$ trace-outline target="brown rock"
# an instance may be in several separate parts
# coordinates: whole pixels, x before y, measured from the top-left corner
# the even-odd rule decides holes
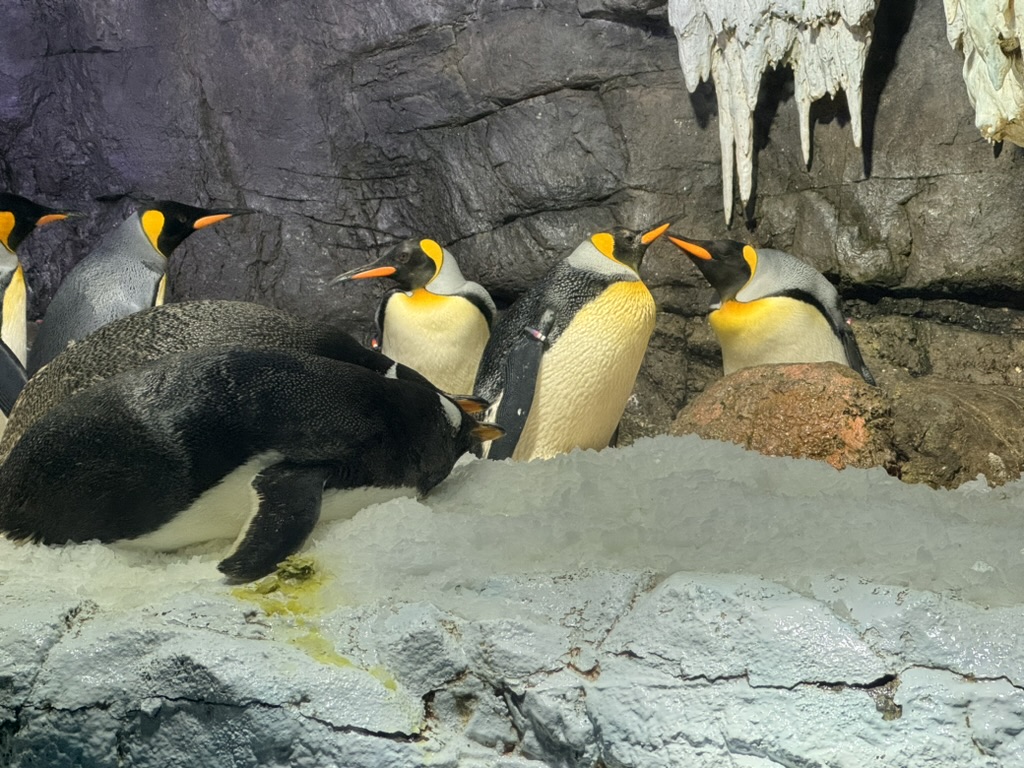
[[[890,401],[881,390],[868,384],[849,368],[835,363],[768,365],[741,370],[716,382],[680,412],[671,429],[672,434],[695,433],[705,438],[730,441],[768,455],[802,457],[823,460],[837,468],[882,466],[894,471],[897,457],[891,439]]]
[[[892,397],[893,439],[899,458],[901,478],[909,482],[924,482],[937,487],[954,487],[983,474],[991,485],[999,485],[1018,478],[1024,468],[1024,390],[1019,387],[962,383],[935,376],[912,378],[903,373],[879,371],[879,382]]]
[[[881,388],[871,387],[847,367],[830,363],[767,366],[744,369],[713,383],[681,411],[670,429],[672,434],[695,433],[705,438],[730,441],[768,455],[791,456],[824,460],[836,468],[881,466],[905,481],[952,488],[983,474],[992,486],[1018,479],[1024,471],[1024,388],[966,383],[935,376],[912,377],[900,369],[874,369]]]

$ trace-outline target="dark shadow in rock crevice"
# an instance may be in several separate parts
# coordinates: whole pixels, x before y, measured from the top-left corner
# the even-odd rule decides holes
[[[899,48],[910,27],[918,3],[905,0],[881,0],[875,16],[873,39],[866,58],[863,82],[862,111],[863,140],[862,145],[864,177],[871,178],[874,133],[881,95],[897,62]]]

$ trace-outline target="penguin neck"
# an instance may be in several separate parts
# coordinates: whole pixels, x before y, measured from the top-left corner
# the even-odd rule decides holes
[[[466,281],[453,257],[446,255],[441,268],[434,277],[423,286],[423,290],[436,295],[449,296],[458,294],[465,285]]]
[[[154,272],[161,274],[166,270],[168,259],[152,245],[143,228],[139,216],[133,215],[112,231],[104,238],[100,247],[104,252],[113,253],[129,254]]]
[[[738,369],[764,364],[836,361],[848,365],[842,344],[828,320],[816,307],[799,300],[783,296],[773,296],[748,302],[725,301],[721,308],[710,313],[709,320],[722,349],[724,374],[728,374]]]
[[[18,268],[19,262],[16,253],[7,247],[4,243],[0,242],[0,279],[8,279],[11,274]]]
[[[632,268],[623,263],[608,257],[599,251],[588,239],[577,247],[566,259],[566,264],[573,268],[593,273],[608,278],[613,281],[640,281],[639,274]]]

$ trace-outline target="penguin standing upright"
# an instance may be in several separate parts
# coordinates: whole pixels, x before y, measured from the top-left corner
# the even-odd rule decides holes
[[[691,240],[669,233],[668,239],[688,255],[720,297],[711,306],[709,320],[722,349],[724,374],[743,368],[772,363],[839,362],[855,370],[870,384],[876,384],[864,361],[851,328],[843,315],[837,290],[820,272],[791,254],[774,249],[758,249],[738,241],[726,240],[709,241]]]
[[[8,414],[18,392],[24,382],[27,348],[26,314],[27,290],[23,267],[16,255],[17,247],[35,228],[53,222],[64,220],[75,213],[71,211],[48,208],[21,196],[10,193],[0,193],[0,293],[2,297],[2,324],[0,328],[0,339],[6,347],[0,361],[0,409]]]
[[[233,216],[252,212],[247,209],[206,209],[166,200],[148,203],[105,237],[97,247],[75,266],[62,282],[46,311],[40,331],[29,353],[28,373],[32,375],[70,344],[115,319],[164,302],[167,261],[172,251],[193,232]]]
[[[232,579],[249,580],[265,575],[302,545],[320,517],[324,490],[356,491],[323,510],[344,518],[369,502],[411,491],[424,494],[443,480],[475,440],[501,435],[496,426],[478,423],[453,401],[425,382],[387,377],[365,367],[304,353],[230,346],[166,356],[147,365],[125,371],[84,390],[51,409],[27,431],[0,468],[0,530],[12,539],[52,543],[131,540],[138,546],[167,550],[214,539],[235,539],[234,551],[218,565]]]
[[[467,393],[472,391],[481,356],[496,316],[496,308],[488,292],[479,284],[465,279],[453,255],[431,239],[413,240],[398,243],[372,263],[338,275],[329,284],[358,279],[390,277],[400,286],[387,292],[378,306],[376,319],[381,351],[393,359],[418,371],[444,392]]]
[[[656,321],[655,301],[637,272],[647,248],[669,227],[667,223],[645,233],[619,227],[590,237],[517,300],[498,321],[482,358],[474,393],[493,404],[487,417],[501,423],[506,433],[502,441],[486,449],[486,457],[525,460],[550,457],[577,448],[603,449],[612,439],[629,398]]]

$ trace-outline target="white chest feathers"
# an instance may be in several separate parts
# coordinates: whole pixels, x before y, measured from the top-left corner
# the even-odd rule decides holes
[[[118,541],[120,546],[167,551],[215,540],[233,540],[232,553],[243,538],[258,507],[258,498],[251,481],[260,471],[282,459],[281,455],[273,451],[256,456],[228,474],[217,484],[202,494],[193,504],[156,531],[133,539]],[[403,496],[415,496],[418,492],[413,488],[390,488],[365,487],[345,490],[327,489],[324,493],[320,516],[321,522],[349,519],[365,507]]]
[[[381,352],[393,359],[416,370],[443,391],[455,394],[467,394],[472,392],[481,356],[490,334],[486,319],[472,302],[459,296],[441,296],[419,289],[410,294],[396,293],[390,298],[385,310]]]

